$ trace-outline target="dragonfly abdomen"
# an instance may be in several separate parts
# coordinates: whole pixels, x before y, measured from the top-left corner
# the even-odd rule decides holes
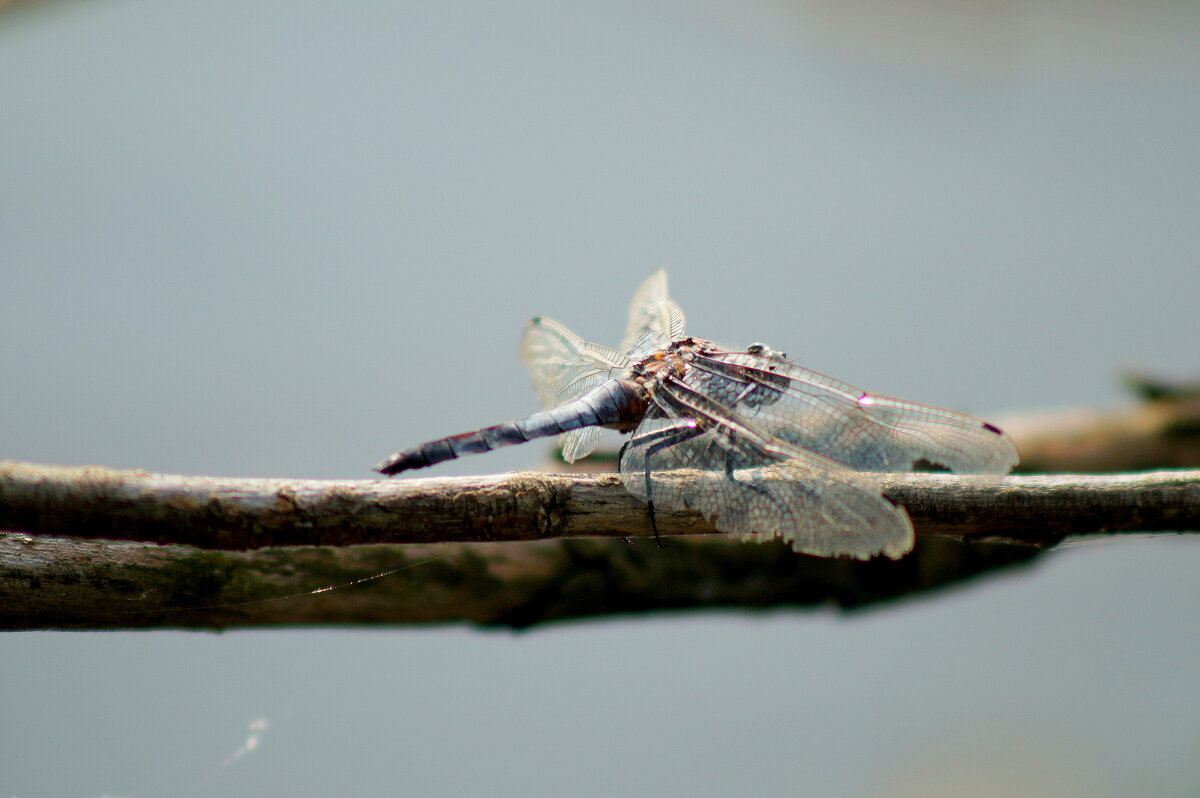
[[[387,476],[408,470],[432,466],[464,455],[486,452],[500,447],[518,444],[588,426],[627,428],[641,418],[645,407],[641,389],[631,381],[611,379],[575,400],[521,419],[428,442],[394,454],[374,468]]]

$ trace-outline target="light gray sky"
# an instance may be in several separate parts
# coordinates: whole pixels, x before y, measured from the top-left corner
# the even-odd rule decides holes
[[[695,334],[738,345],[765,340],[807,365],[878,391],[982,413],[1121,400],[1116,374],[1127,365],[1184,377],[1200,372],[1200,247],[1194,226],[1200,215],[1200,12],[1193,4],[783,0],[625,3],[202,3],[112,0],[36,5],[0,17],[0,457],[226,475],[368,477],[370,465],[398,447],[522,415],[536,405],[515,353],[524,320],[545,313],[602,343],[616,343],[633,288],[662,266]],[[5,721],[0,726],[0,793],[25,796],[330,794],[723,795],[747,786],[756,795],[996,795],[1011,777],[1022,794],[1117,796],[1156,778],[1157,795],[1194,794],[1200,773],[1190,762],[1200,735],[1195,686],[1198,545],[1173,538],[1068,549],[1033,570],[847,620],[825,614],[723,615],[586,624],[517,637],[464,631],[0,636]],[[531,445],[445,465],[442,474],[536,467],[546,448]],[[271,719],[260,748],[222,768],[258,716]]]

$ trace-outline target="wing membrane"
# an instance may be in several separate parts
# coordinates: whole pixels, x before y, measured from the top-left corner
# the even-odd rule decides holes
[[[655,351],[666,348],[671,342],[684,336],[685,317],[680,307],[668,296],[666,270],[658,270],[642,283],[631,302],[626,330],[619,349],[633,361],[640,360]]]
[[[736,395],[736,409],[741,416],[770,435],[833,460],[858,471],[909,471],[922,459],[959,473],[1004,474],[1017,464],[1018,454],[1010,438],[981,419],[941,408],[868,393],[852,385],[792,364],[779,357],[742,352],[697,357],[690,379],[703,388],[715,384]]]
[[[698,510],[720,530],[740,539],[783,539],[796,551],[819,556],[849,556],[865,559],[880,553],[896,559],[912,549],[913,530],[905,512],[881,494],[871,482],[828,459],[782,442],[743,422],[732,410],[680,383],[663,383],[652,407],[621,452],[620,472],[627,491],[659,506]]]
[[[622,354],[609,348],[586,341],[562,325],[548,318],[535,318],[527,324],[521,341],[520,356],[530,374],[539,401],[544,409],[556,407],[577,398],[606,380],[617,370],[627,368],[631,362]],[[594,449],[600,433],[597,427],[584,427],[559,435],[563,458],[571,463],[587,455]]]

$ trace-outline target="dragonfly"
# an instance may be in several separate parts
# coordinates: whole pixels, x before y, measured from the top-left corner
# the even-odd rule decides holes
[[[535,317],[526,325],[519,350],[543,409],[525,418],[432,441],[395,453],[374,468],[385,476],[430,466],[462,456],[559,434],[563,459],[570,463],[593,452],[603,427],[630,435],[618,454],[619,473],[625,489],[648,505],[653,529],[655,508],[697,510],[720,531],[741,540],[784,540],[795,552],[824,557],[901,557],[913,548],[913,527],[904,509],[879,488],[871,473],[908,471],[933,465],[956,473],[1005,474],[1018,463],[1018,453],[1010,437],[989,422],[962,413],[872,393],[793,363],[784,353],[759,342],[737,351],[685,334],[685,315],[668,294],[666,272],[660,269],[643,282],[633,298],[619,350],[588,342],[549,317]]]

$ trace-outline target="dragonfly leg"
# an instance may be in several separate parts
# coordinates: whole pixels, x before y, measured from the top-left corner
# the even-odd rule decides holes
[[[741,486],[759,493],[768,493],[765,489],[750,482],[737,479],[734,472],[734,450],[731,446],[726,449],[725,466],[725,474],[728,480]]]
[[[646,498],[650,522],[658,548],[665,548],[667,544],[662,540],[657,527],[653,497],[653,483],[651,479],[651,458],[658,453],[704,433],[703,429],[692,424],[659,430],[637,439],[641,442],[657,438],[647,447],[643,461]],[[631,440],[627,445],[635,441]]]

